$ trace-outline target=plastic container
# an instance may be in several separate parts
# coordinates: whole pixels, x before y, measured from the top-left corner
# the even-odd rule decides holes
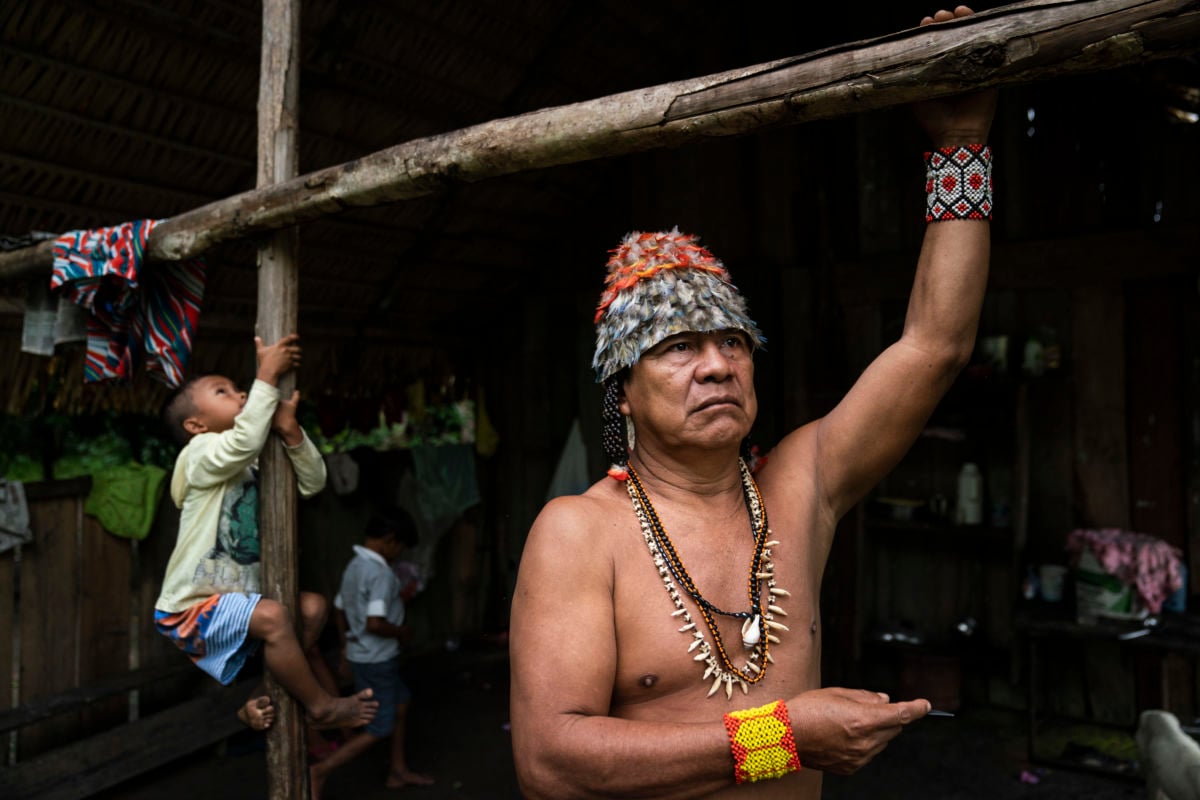
[[[1114,575],[1105,571],[1090,549],[1084,548],[1080,553],[1075,571],[1076,603],[1077,620],[1082,623],[1093,621],[1098,617],[1123,620],[1142,619],[1148,615],[1148,610],[1142,605],[1132,585],[1124,583]]]
[[[983,484],[981,472],[975,463],[967,462],[962,467],[959,474],[957,484],[958,491],[956,509],[956,523],[962,525],[977,525],[981,523],[983,518]]]

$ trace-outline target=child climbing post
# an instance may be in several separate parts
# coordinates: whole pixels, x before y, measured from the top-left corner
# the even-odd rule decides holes
[[[303,705],[313,728],[339,728],[363,726],[374,717],[379,705],[368,688],[350,697],[335,696],[320,685],[311,662],[322,657],[314,645],[329,613],[324,597],[310,592],[299,595],[303,642],[297,638],[288,610],[280,603],[260,596],[257,458],[272,431],[282,438],[302,496],[309,497],[322,489],[327,475],[321,455],[296,420],[298,391],[284,400],[277,387],[281,377],[300,364],[299,336],[293,333],[268,346],[256,337],[258,373],[249,393],[240,391],[229,377],[211,374],[195,377],[178,386],[164,405],[164,421],[183,448],[176,461],[170,487],[172,499],[181,510],[179,533],[155,608],[155,627],[213,678],[226,685],[234,680],[248,659],[262,643],[265,664],[277,681]],[[257,692],[238,712],[243,722],[255,729],[270,727],[275,715],[270,699]]]

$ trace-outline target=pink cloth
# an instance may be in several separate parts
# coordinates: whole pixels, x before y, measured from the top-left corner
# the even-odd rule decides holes
[[[1126,584],[1134,586],[1141,601],[1151,613],[1159,613],[1165,600],[1182,587],[1181,554],[1179,549],[1154,536],[1110,528],[1097,530],[1077,529],[1068,534],[1066,550],[1077,555],[1087,547],[1105,570]]]

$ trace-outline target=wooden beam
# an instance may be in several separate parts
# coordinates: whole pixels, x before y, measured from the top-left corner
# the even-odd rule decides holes
[[[680,145],[698,139],[728,136],[886,108],[988,86],[1012,85],[1100,71],[1200,51],[1200,0],[1026,0],[930,28],[914,28],[879,38],[837,46],[801,56],[523,114],[401,144],[358,159],[217,201],[162,222],[151,234],[147,249],[151,258],[180,259],[196,256],[219,242],[284,227],[356,207],[374,206],[439,193],[448,187],[526,171]],[[0,253],[0,283],[49,265],[49,247],[38,253]]]
[[[300,52],[300,0],[263,0],[262,45],[258,110],[258,160],[257,185],[260,189],[293,178],[298,173],[298,148]],[[293,623],[299,626],[298,583],[297,505],[295,476],[281,440],[271,435],[260,457],[260,518],[262,585],[263,596],[276,600],[290,610]],[[259,247],[258,312],[255,332],[268,345],[297,330],[299,233],[295,225],[277,230]],[[267,732],[268,797],[272,800],[292,800],[309,796],[304,710],[267,671],[267,689],[276,707],[276,722]],[[278,387],[283,396],[289,396],[296,385],[294,372],[281,379]]]

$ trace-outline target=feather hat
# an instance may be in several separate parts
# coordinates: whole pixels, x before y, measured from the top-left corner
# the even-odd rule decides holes
[[[681,332],[707,332],[730,329],[741,330],[749,337],[754,348],[762,347],[766,340],[753,320],[748,317],[745,299],[733,284],[721,261],[699,244],[697,235],[682,234],[674,227],[670,232],[631,232],[611,253],[605,285],[595,316],[597,339],[593,363],[598,382],[602,383],[623,369],[634,365],[645,351],[668,337]]]

